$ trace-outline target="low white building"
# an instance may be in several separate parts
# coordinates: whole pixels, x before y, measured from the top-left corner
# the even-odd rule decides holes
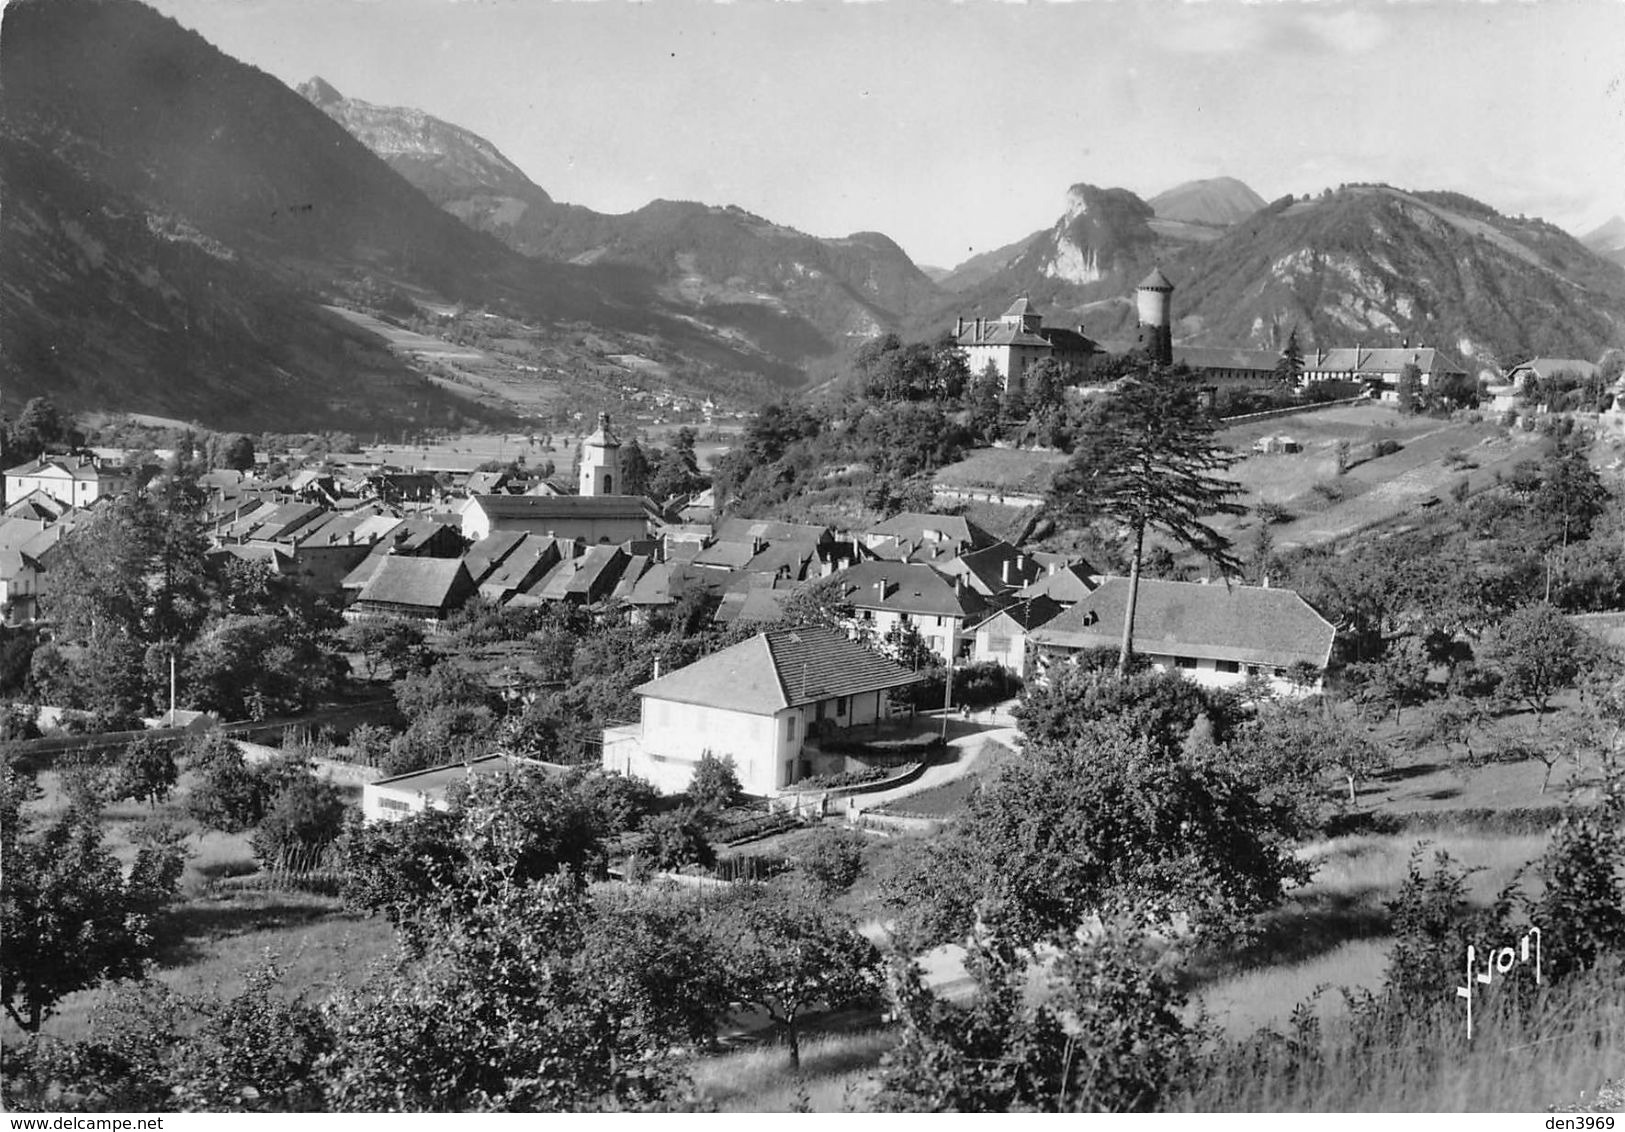
[[[501,754],[492,754],[480,758],[407,773],[363,784],[362,811],[364,821],[394,821],[431,809],[444,811],[449,808],[448,793],[451,787],[475,777],[505,773],[515,768],[517,761]]]
[[[1175,582],[1141,578],[1135,610],[1132,650],[1156,668],[1176,671],[1206,687],[1234,687],[1245,683],[1249,676],[1264,676],[1280,694],[1318,691],[1335,640],[1335,628],[1296,593],[1286,589],[1238,585]],[[1128,578],[1107,576],[1100,586],[1070,609],[1029,634],[1029,654],[1033,660],[1032,676],[1042,680],[1048,668],[1089,650],[1119,648],[1129,591]],[[1305,683],[1293,681],[1294,669],[1313,678]]]
[[[731,758],[742,789],[751,794],[767,796],[805,776],[845,769],[846,755],[823,751],[821,741],[859,737],[892,714],[890,691],[918,681],[921,676],[829,629],[806,627],[768,631],[637,687],[641,702],[640,721],[604,730],[602,768],[645,779],[667,794],[686,790],[703,755]]]

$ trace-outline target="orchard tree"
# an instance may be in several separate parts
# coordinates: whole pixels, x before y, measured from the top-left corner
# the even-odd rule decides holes
[[[1132,914],[1109,917],[1095,938],[1062,937],[1042,1002],[1029,1003],[1026,965],[993,942],[973,944],[965,964],[978,986],[965,1004],[945,1001],[923,987],[916,969],[893,967],[890,995],[902,1035],[883,1059],[877,1108],[898,1112],[1151,1112],[1165,1095],[1196,1066],[1205,1031],[1184,1021],[1186,998],[1178,986],[1178,968],[1158,956]]]
[[[1579,675],[1586,652],[1580,630],[1552,605],[1537,602],[1515,610],[1487,635],[1480,650],[1480,657],[1500,674],[1499,694],[1508,700],[1521,700],[1537,714],[1537,721],[1545,715],[1551,698],[1560,691],[1573,685]]]
[[[0,998],[12,1019],[28,1033],[36,1034],[64,996],[110,979],[139,976],[152,945],[151,925],[154,915],[176,897],[183,854],[173,841],[142,846],[128,875],[103,843],[98,813],[74,808],[37,833],[21,808],[30,784],[7,766],[0,773],[0,873],[5,877],[0,903]]]
[[[1546,889],[1532,917],[1556,944],[1550,951],[1553,972],[1557,978],[1589,968],[1607,956],[1625,954],[1625,779],[1616,771],[1604,782],[1601,805],[1566,812],[1538,866]]]
[[[1062,515],[1086,521],[1106,518],[1126,529],[1133,548],[1118,670],[1126,673],[1133,650],[1133,625],[1147,531],[1159,531],[1179,546],[1203,554],[1227,576],[1241,572],[1241,562],[1231,553],[1229,540],[1202,520],[1211,515],[1245,515],[1245,508],[1235,502],[1240,486],[1219,476],[1238,458],[1214,442],[1214,424],[1201,406],[1194,384],[1166,370],[1142,367],[1131,373],[1110,395],[1100,398],[1075,435],[1075,456],[1058,477],[1051,494],[1052,504]]]
[[[760,1007],[785,1028],[791,1067],[800,1067],[799,1019],[808,1009],[821,1003],[832,1010],[867,1004],[880,997],[880,953],[856,928],[832,912],[825,901],[812,899],[795,889],[749,886],[731,893],[709,918],[721,960],[732,977],[732,992],[739,1001]]]
[[[345,808],[336,786],[307,774],[291,781],[272,797],[251,841],[255,856],[263,866],[307,867],[337,839],[343,827]]]
[[[1074,932],[1089,915],[1114,902],[1134,902],[1165,922],[1188,917],[1195,927],[1228,931],[1279,902],[1286,885],[1306,879],[1310,868],[1292,852],[1306,826],[1295,798],[1265,796],[1257,781],[1209,752],[1162,748],[1126,721],[1111,719],[1089,725],[1063,745],[1032,744],[973,795],[967,812],[945,837],[932,842],[899,884],[916,910],[904,927],[912,943],[929,944],[962,937],[977,922],[990,925],[1013,946],[1033,946],[1056,932]]]
[[[690,1000],[711,1000],[716,971],[727,969],[700,953],[663,955],[648,931],[639,931],[625,950],[605,946],[585,893],[565,875],[525,882],[501,872],[475,871],[454,915],[437,916],[421,956],[395,965],[355,991],[340,991],[326,1008],[334,1045],[322,1064],[330,1109],[338,1111],[571,1111],[637,1108],[659,1104],[677,1088],[677,1061],[692,1018],[684,1008]],[[672,947],[687,949],[698,933],[664,937]]]
[[[172,742],[141,734],[125,747],[118,768],[119,796],[148,801],[153,806],[168,797],[178,781],[178,768],[174,755]]]

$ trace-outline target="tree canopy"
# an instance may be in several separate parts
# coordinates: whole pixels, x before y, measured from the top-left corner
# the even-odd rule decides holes
[[[1118,670],[1126,672],[1132,649],[1132,628],[1147,532],[1158,531],[1179,547],[1199,553],[1226,575],[1239,574],[1243,566],[1230,550],[1230,541],[1202,520],[1216,514],[1243,515],[1246,509],[1234,501],[1242,489],[1220,476],[1238,458],[1214,442],[1214,424],[1201,405],[1194,385],[1166,370],[1147,367],[1131,373],[1110,393],[1098,399],[1078,430],[1072,462],[1056,477],[1050,503],[1064,517],[1087,522],[1105,518],[1125,528],[1131,546],[1130,595],[1125,614]]]

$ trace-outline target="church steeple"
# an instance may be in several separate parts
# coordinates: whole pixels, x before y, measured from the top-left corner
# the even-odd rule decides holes
[[[580,470],[579,494],[583,496],[603,496],[616,494],[620,490],[619,441],[612,430],[608,413],[600,413],[597,429],[584,440]]]

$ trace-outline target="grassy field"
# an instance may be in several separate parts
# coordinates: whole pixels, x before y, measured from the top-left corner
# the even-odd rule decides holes
[[[1472,493],[1486,488],[1519,461],[1536,456],[1542,441],[1532,433],[1509,433],[1490,421],[1403,416],[1393,407],[1375,403],[1341,407],[1231,427],[1220,431],[1218,441],[1245,456],[1229,473],[1245,490],[1239,502],[1250,508],[1265,502],[1281,505],[1293,518],[1272,528],[1277,549],[1319,544],[1412,512],[1432,498],[1443,498],[1464,479]],[[1292,437],[1303,449],[1295,453],[1255,454],[1250,450],[1255,441],[1274,434]],[[1258,520],[1250,516],[1216,521],[1215,526],[1235,538],[1256,528]],[[1342,475],[1337,474],[1337,447],[1346,440],[1354,464]],[[1373,444],[1386,440],[1401,446],[1389,455],[1367,459]]]

